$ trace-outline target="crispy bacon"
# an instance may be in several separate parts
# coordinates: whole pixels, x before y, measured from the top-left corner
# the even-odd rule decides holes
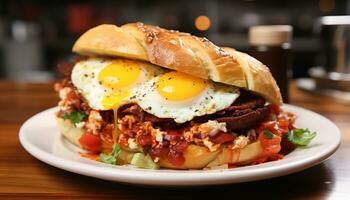
[[[213,114],[199,117],[196,117],[193,121],[200,123],[204,123],[210,120],[216,120],[220,122],[225,122],[228,129],[236,130],[239,129],[246,129],[251,128],[255,126],[260,122],[264,120],[269,116],[270,110],[267,106],[262,106],[266,103],[264,99],[255,97],[249,100],[245,96],[241,98],[244,99],[248,102],[244,103],[239,99],[238,102],[223,110]],[[130,104],[120,108],[119,112],[123,115],[132,114],[137,116],[144,121],[149,121],[153,123],[157,126],[167,129],[179,129],[184,126],[188,126],[188,123],[182,124],[177,124],[173,119],[169,118],[159,118],[144,111],[136,104]]]
[[[260,122],[264,121],[269,115],[269,109],[266,107],[262,107],[264,108],[259,108],[255,110],[251,110],[251,111],[239,116],[222,117],[215,119],[219,122],[225,122],[228,129],[234,129],[232,130],[241,129],[245,129],[250,128],[255,126]]]
[[[75,64],[80,61],[85,59],[87,57],[79,56],[74,56],[70,62],[61,62],[57,64],[58,71],[66,78],[69,80],[70,80],[71,74]]]

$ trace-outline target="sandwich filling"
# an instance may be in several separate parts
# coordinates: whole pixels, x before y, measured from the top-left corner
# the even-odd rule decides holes
[[[286,154],[293,150],[297,146],[287,137],[292,131],[299,130],[294,125],[295,115],[291,113],[282,111],[278,106],[269,104],[260,96],[245,90],[215,82],[194,77],[178,72],[166,70],[144,62],[122,59],[82,58],[70,63],[60,64],[59,69],[65,77],[61,82],[56,84],[55,88],[59,93],[60,99],[57,117],[70,121],[74,126],[82,129],[83,133],[79,141],[80,145],[91,153],[97,155],[101,153],[105,155],[113,154],[116,144],[128,152],[141,152],[149,156],[155,164],[161,159],[166,160],[174,166],[181,166],[185,161],[184,153],[190,145],[197,145],[205,148],[211,152],[216,152],[223,146],[230,149],[241,149],[250,144],[260,141],[264,153],[251,163],[259,163],[282,158]]]

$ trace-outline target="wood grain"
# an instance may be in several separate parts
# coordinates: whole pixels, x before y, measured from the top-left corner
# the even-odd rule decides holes
[[[1,81],[0,86],[0,134],[1,138],[0,159],[0,199],[153,199],[217,199],[224,196],[234,199],[241,198],[255,198],[310,199],[350,199],[350,102],[337,101],[331,98],[311,94],[298,90],[292,83],[291,90],[291,103],[320,113],[335,122],[341,130],[343,137],[341,147],[330,159],[321,164],[298,173],[272,179],[247,183],[210,187],[161,188],[144,187],[120,184],[87,177],[75,174],[58,169],[39,161],[27,153],[20,145],[18,139],[18,131],[22,123],[32,115],[43,110],[56,105],[58,99],[53,89],[52,83],[44,84],[36,84],[20,83]]]

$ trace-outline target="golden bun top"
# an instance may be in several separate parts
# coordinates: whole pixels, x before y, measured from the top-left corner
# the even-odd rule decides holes
[[[153,64],[189,74],[198,77],[235,86],[249,90],[261,95],[270,103],[279,105],[282,104],[282,98],[278,87],[268,68],[260,62],[247,54],[239,52],[231,48],[221,48],[204,38],[197,37],[189,34],[171,30],[167,30],[156,26],[148,25],[141,23],[130,23],[119,27],[114,25],[103,24],[93,28],[84,33],[76,42],[73,47],[73,52],[84,55],[93,56],[111,56],[142,60],[147,61]]]

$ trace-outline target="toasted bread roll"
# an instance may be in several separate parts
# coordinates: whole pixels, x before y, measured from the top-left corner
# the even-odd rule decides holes
[[[80,143],[79,142],[80,137],[83,135],[83,130],[80,128],[75,127],[69,120],[65,120],[61,118],[56,117],[56,120],[61,132],[64,137],[74,144],[80,147],[81,147]]]
[[[95,56],[101,55],[102,56],[117,56],[135,59],[148,60],[147,54],[142,46],[140,46],[134,37],[120,28],[116,26],[112,25],[102,25],[91,29],[84,33],[84,35],[78,39],[73,47],[73,51],[84,55]]]
[[[154,26],[137,23],[132,23],[118,27],[114,25],[101,25],[89,30],[78,39],[73,48],[73,51],[80,54],[94,56],[116,56],[134,59],[146,60],[154,64],[203,78],[243,88],[257,93],[261,95],[268,101],[274,104],[281,104],[282,100],[279,89],[275,81],[267,67],[260,62],[246,54],[234,50],[230,48],[220,48],[204,38],[200,38],[186,33],[168,30]]]
[[[216,151],[212,152],[210,152],[207,147],[203,147],[196,145],[190,144],[184,153],[185,161],[181,166],[176,166],[172,164],[166,159],[160,159],[158,163],[160,167],[175,169],[201,169],[205,167],[221,153],[223,151],[220,149]]]
[[[268,101],[274,104],[278,105],[282,104],[282,99],[279,88],[277,85],[275,80],[271,74],[269,69],[263,64],[259,61],[245,53],[239,52],[232,48],[224,47],[223,46],[223,50],[229,53],[237,58],[244,71],[247,82],[247,89],[255,92],[261,95]]]
[[[206,39],[193,36],[189,34],[175,31],[171,31],[157,27],[140,23],[125,24],[119,28],[112,25],[101,25],[88,31],[80,37],[73,47],[73,51],[82,54],[92,55],[91,54],[111,56],[120,56],[130,58],[135,58],[135,51],[129,51],[129,46],[134,47],[138,46],[138,49],[143,49],[147,54],[147,60],[152,63],[157,65],[190,74],[195,76],[241,87],[246,87],[246,82],[243,71],[236,58],[221,49]],[[145,55],[140,52],[139,59],[144,59]],[[124,40],[121,42],[115,42],[118,40]],[[124,50],[119,52],[118,49]]]
[[[154,64],[172,69],[194,75],[195,76],[241,87],[245,87],[246,83],[242,69],[234,57],[223,51],[208,40],[204,38],[199,38],[186,33],[171,31],[157,27],[143,24],[141,23],[124,24],[121,28],[135,36],[142,46],[147,50],[150,62]]]
[[[158,164],[162,167],[176,169],[201,169],[207,167],[213,167],[228,164],[244,165],[252,162],[261,156],[263,151],[259,141],[250,144],[241,149],[235,149],[233,150],[225,146],[221,146],[219,150],[212,152],[209,151],[206,147],[202,147],[197,145],[190,145],[184,153],[185,161],[183,165],[179,166],[175,166],[171,164],[168,160],[161,159]]]

